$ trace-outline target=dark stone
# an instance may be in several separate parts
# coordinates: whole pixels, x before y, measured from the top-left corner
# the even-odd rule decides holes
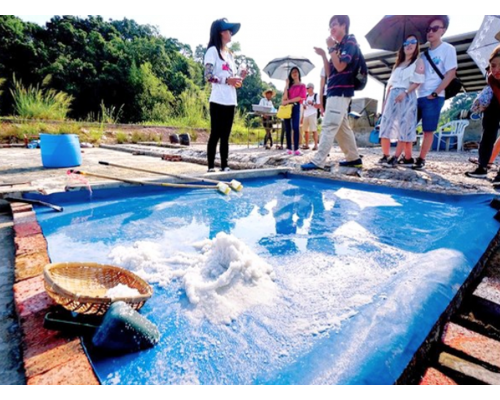
[[[150,348],[157,344],[160,338],[160,334],[158,328],[147,319],[134,310],[124,302],[117,302],[112,304],[110,308],[105,315],[102,324],[97,330],[92,340],[92,342],[95,347],[108,352],[117,353],[131,353]]]

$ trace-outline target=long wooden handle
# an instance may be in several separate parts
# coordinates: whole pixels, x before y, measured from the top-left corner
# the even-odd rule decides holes
[[[209,179],[194,177],[189,176],[162,172],[133,167],[128,166],[119,164],[116,164],[104,161],[99,161],[99,164],[109,166],[137,171],[160,175],[168,176],[185,180],[213,183],[217,184],[221,182],[221,181]],[[227,181],[222,183],[229,184]]]
[[[151,186],[170,187],[180,188],[203,189],[207,189],[218,190],[218,186],[199,185],[179,184],[165,183],[151,182],[138,180],[126,179],[116,177],[112,176],[98,174],[82,171],[70,170],[71,173],[79,174],[80,175],[96,177],[106,179],[124,182],[126,183],[140,185],[144,186],[147,185]]]

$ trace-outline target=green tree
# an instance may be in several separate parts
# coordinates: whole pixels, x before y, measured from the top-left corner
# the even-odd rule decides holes
[[[150,63],[145,63],[138,68],[133,65],[130,72],[130,79],[129,81],[135,95],[133,102],[133,109],[141,114],[135,116],[135,120],[150,121],[165,121],[173,112],[173,106],[175,99],[173,95],[165,84],[154,74]]]
[[[469,93],[461,93],[454,97],[450,103],[450,107],[441,114],[440,123],[445,123],[457,119],[461,111],[466,111],[470,110],[473,102],[477,95],[476,91]]]

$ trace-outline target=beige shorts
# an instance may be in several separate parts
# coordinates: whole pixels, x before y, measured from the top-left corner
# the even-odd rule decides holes
[[[313,115],[308,116],[310,117],[304,117],[303,124],[303,130],[309,132],[317,132],[317,117],[316,113]]]

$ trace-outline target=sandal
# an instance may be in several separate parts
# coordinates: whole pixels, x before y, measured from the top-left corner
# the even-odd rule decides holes
[[[478,158],[474,158],[472,157],[467,160],[471,163],[476,164],[474,165],[479,165],[479,161]],[[493,166],[492,162],[487,165],[487,169],[491,169]]]

